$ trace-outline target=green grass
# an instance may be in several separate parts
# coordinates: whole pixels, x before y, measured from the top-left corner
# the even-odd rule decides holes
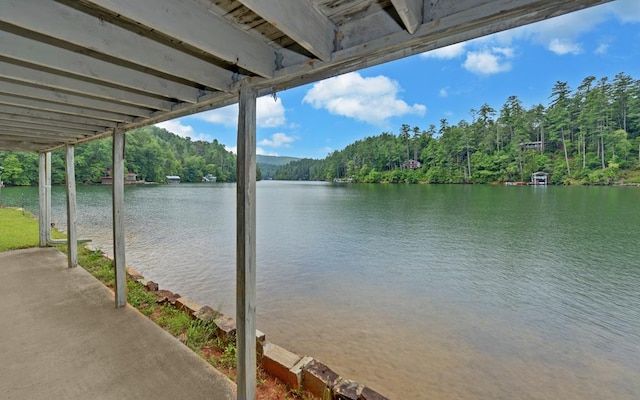
[[[29,212],[11,208],[0,208],[0,251],[4,251],[23,248],[36,247],[39,245],[39,227],[38,220],[34,218]]]

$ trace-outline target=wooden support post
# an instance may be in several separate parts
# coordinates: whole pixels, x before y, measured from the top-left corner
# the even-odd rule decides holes
[[[125,138],[124,131],[115,128],[113,136],[113,140],[112,155],[113,159],[112,174],[113,178],[112,187],[113,228],[113,245],[114,257],[115,279],[115,302],[116,308],[126,306],[126,281],[125,258],[124,210],[124,144]]]
[[[256,142],[256,94],[255,90],[243,84],[240,89],[239,102],[239,113],[237,147],[238,151],[237,158],[237,297],[236,302],[237,336],[237,398],[244,400],[254,400],[256,395],[256,326],[255,322],[256,310],[255,306],[256,296]]]
[[[46,193],[46,157],[45,153],[39,153],[39,247],[47,247],[47,220],[46,216],[47,212]]]
[[[52,206],[51,195],[51,187],[52,183],[51,178],[51,152],[46,152],[45,155],[45,225],[47,242],[51,237],[51,210]]]
[[[78,246],[77,223],[76,183],[75,178],[74,151],[74,146],[70,145],[65,145],[65,158],[66,162],[65,169],[66,191],[67,207],[67,239],[68,261],[68,265],[70,268],[78,266]]]

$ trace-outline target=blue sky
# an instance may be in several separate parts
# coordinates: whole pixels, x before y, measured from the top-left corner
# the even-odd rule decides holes
[[[589,75],[613,78],[619,71],[640,80],[640,0],[618,0],[611,3],[508,31],[477,39],[278,93],[276,101],[270,96],[258,99],[257,112],[257,154],[317,158],[323,158],[330,152],[341,149],[358,139],[386,132],[398,133],[400,126],[405,123],[426,130],[431,123],[438,126],[440,119],[446,118],[452,125],[463,119],[471,120],[470,109],[477,109],[485,102],[498,111],[510,95],[516,95],[527,108],[537,104],[547,105],[552,86],[557,81],[567,81],[573,90]],[[188,136],[195,140],[218,141],[234,152],[236,148],[237,105],[156,124],[181,136]]]

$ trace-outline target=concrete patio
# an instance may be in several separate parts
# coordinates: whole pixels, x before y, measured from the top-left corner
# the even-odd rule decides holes
[[[0,311],[0,389],[3,399],[191,399],[225,400],[237,398],[235,384],[154,323],[131,307],[114,308],[114,294],[82,268],[67,268],[67,257],[54,248],[34,248],[0,253],[0,292],[2,304]]]

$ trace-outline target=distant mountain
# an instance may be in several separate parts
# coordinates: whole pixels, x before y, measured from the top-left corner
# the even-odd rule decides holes
[[[290,162],[300,160],[300,158],[290,157],[271,156],[263,155],[257,155],[257,159],[256,159],[258,167],[262,175],[262,179],[269,179],[274,177],[276,171],[279,167],[287,164]]]
[[[279,166],[287,164],[292,161],[300,160],[300,158],[292,157],[273,156],[263,155],[257,155],[257,164],[268,164],[275,165]]]

